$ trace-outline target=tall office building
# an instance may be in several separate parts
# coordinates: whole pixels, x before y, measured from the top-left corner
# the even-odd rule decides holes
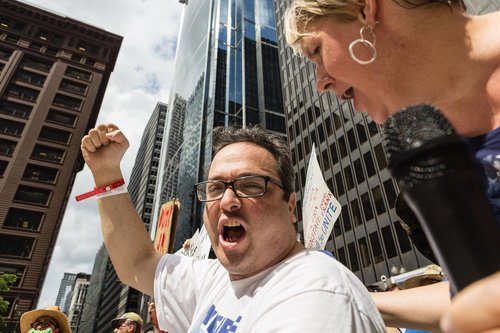
[[[136,290],[121,283],[118,278],[107,252],[103,247],[96,256],[89,288],[89,296],[83,310],[80,332],[108,332],[112,331],[111,320],[126,312],[141,312],[141,304],[142,294]],[[158,103],[155,108],[144,130],[127,188],[132,202],[139,216],[144,222],[145,226],[149,230],[157,180],[158,169],[166,116],[168,108],[166,104]]]
[[[78,333],[81,320],[82,312],[86,297],[90,279],[91,275],[84,273],[77,273],[74,283],[72,287],[71,296],[69,302],[67,314],[71,329],[73,333]]]
[[[60,307],[61,311],[67,313],[69,309],[65,307],[66,303],[70,303],[68,302],[67,302],[70,297],[73,285],[76,278],[76,274],[72,273],[64,273],[64,275],[62,279],[56,299],[56,301],[55,305]]]
[[[390,176],[378,126],[367,116],[355,112],[350,101],[339,101],[334,94],[328,93],[318,94],[315,87],[315,67],[305,59],[294,55],[292,49],[287,46],[283,33],[283,18],[285,10],[292,1],[275,1],[279,35],[279,55],[285,105],[288,137],[294,158],[294,164],[297,175],[297,188],[299,195],[299,220],[303,219],[300,209],[302,202],[301,194],[305,184],[307,165],[313,144],[315,144],[319,162],[328,186],[342,205],[342,213],[327,244],[327,249],[331,251],[365,283],[370,284],[380,279],[381,275],[388,276],[397,272],[403,267],[408,270],[417,268],[429,263],[410,242],[394,210],[394,205],[398,190],[397,185]],[[468,3],[469,8],[476,13],[498,9],[500,3],[472,1]]]
[[[191,237],[194,231],[201,223],[201,207],[195,200],[193,189],[194,184],[204,178],[204,173],[211,159],[212,131],[215,126],[244,125],[259,125],[277,133],[285,133],[285,126],[278,61],[276,27],[272,0],[213,0],[209,1],[179,1],[185,4],[177,51],[174,77],[170,101],[180,97],[185,100],[183,142],[179,149],[180,155],[177,195],[181,203],[180,221],[175,238],[175,248],[179,248],[185,239]],[[167,154],[162,151],[162,171],[168,168]],[[163,177],[169,176],[161,172]],[[155,203],[155,211],[159,207]]]
[[[81,137],[95,124],[110,75],[113,70],[122,41],[122,37],[70,18],[59,15],[23,2],[12,0],[0,0],[0,222],[0,271],[14,273],[19,277],[15,284],[5,296],[11,305],[7,314],[7,324],[17,321],[19,313],[32,309],[37,303],[49,264],[76,173],[82,169],[84,164],[79,149]]]
[[[79,333],[91,333],[109,330],[109,322],[116,317],[118,307],[120,288],[121,284],[117,277],[108,254],[103,243],[96,255],[87,293],[84,303],[79,328]]]

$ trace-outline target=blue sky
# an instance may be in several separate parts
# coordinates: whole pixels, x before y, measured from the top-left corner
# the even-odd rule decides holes
[[[122,45],[114,71],[109,82],[99,116],[98,123],[114,122],[124,131],[130,140],[131,146],[122,163],[125,179],[128,180],[144,128],[157,102],[168,102],[169,91],[174,68],[175,49],[183,5],[176,0],[88,0],[84,1],[66,0],[30,0],[25,1],[53,12],[79,20],[124,37]],[[73,197],[89,190],[94,186],[89,170],[85,167],[78,175],[73,188],[72,198],[68,204],[39,302],[37,307],[42,308],[55,303],[60,282],[64,272],[76,273],[81,272],[91,273],[94,259],[102,240],[99,221],[95,199],[89,199],[77,204]]]

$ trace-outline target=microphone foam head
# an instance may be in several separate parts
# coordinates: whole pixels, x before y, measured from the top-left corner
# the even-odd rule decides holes
[[[435,106],[427,104],[418,104],[404,108],[393,115],[382,125],[383,142],[389,164],[395,160],[400,153],[417,149],[427,142],[443,137],[452,136],[455,132],[452,126],[440,111]]]

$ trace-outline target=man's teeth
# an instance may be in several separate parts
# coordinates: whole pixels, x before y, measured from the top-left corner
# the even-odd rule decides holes
[[[237,227],[241,225],[239,222],[235,221],[230,221],[225,224],[224,225],[224,226],[229,227]]]
[[[233,237],[230,237],[226,238],[226,241],[229,242],[236,242],[237,240],[238,239]]]

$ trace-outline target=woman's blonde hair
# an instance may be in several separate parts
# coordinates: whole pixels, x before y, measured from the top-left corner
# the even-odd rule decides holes
[[[338,22],[342,22],[346,23],[354,21],[359,18],[363,11],[365,4],[364,0],[294,0],[285,13],[284,25],[286,41],[293,48],[296,53],[300,54],[299,42],[302,37],[309,35],[307,31],[308,24],[319,19],[326,17],[330,17]],[[410,9],[430,5],[437,4],[449,6],[451,10],[457,9],[461,12],[466,10],[463,0],[392,0],[403,8]]]
[[[299,40],[303,37],[308,35],[307,30],[307,26],[311,21],[327,17],[331,17],[338,22],[351,22],[356,20],[362,12],[365,4],[363,0],[295,0],[287,10],[285,14],[284,24],[286,41],[292,47],[296,53],[300,53]]]

